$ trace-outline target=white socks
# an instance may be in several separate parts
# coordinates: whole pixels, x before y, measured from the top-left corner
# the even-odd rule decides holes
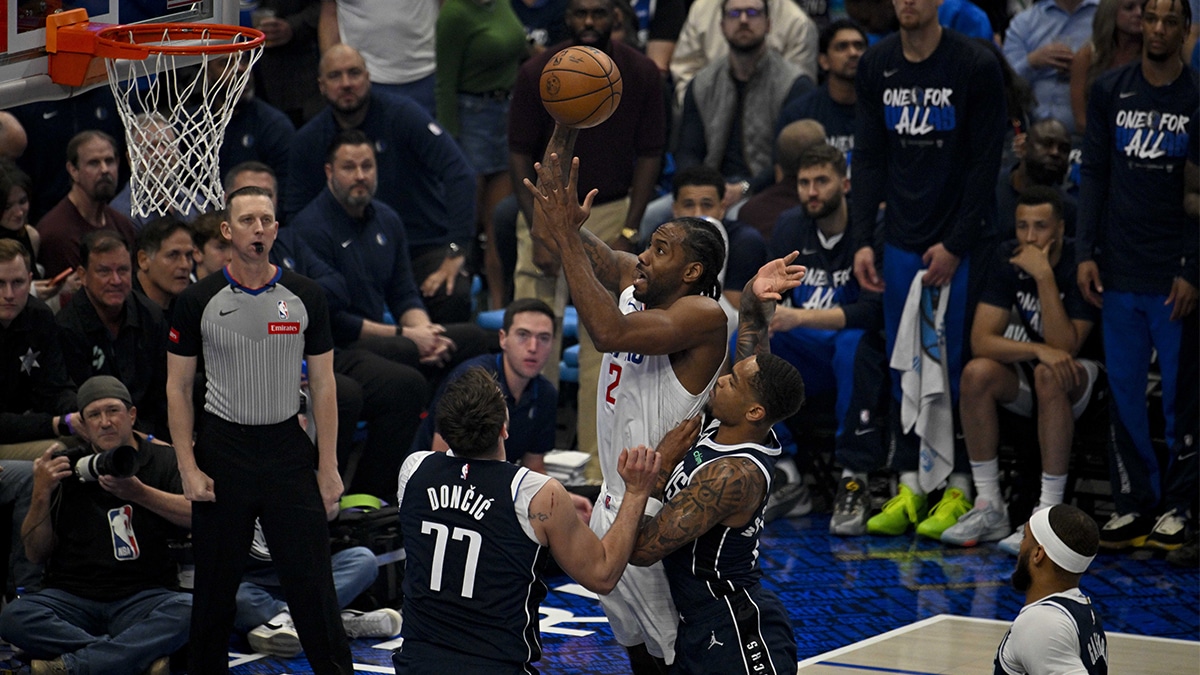
[[[999,481],[999,466],[998,457],[993,459],[978,462],[971,461],[971,472],[978,495],[978,499],[986,502],[994,508],[1005,507]]]
[[[1053,475],[1043,472],[1041,479],[1041,490],[1039,504],[1039,508],[1045,508],[1062,503],[1064,499],[1064,495],[1068,476],[1067,474],[1057,475]]]

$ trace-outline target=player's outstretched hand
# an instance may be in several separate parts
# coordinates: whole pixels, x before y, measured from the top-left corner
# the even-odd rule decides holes
[[[561,159],[557,153],[550,153],[548,166],[540,162],[535,164],[539,184],[535,186],[526,178],[523,183],[533,198],[534,209],[532,231],[534,237],[544,241],[577,234],[579,228],[587,219],[598,190],[594,189],[588,193],[582,205],[578,202],[578,173],[579,161],[577,157],[572,159],[566,185],[563,184]]]
[[[625,482],[627,494],[635,494],[647,497],[657,481],[658,473],[661,466],[661,457],[658,453],[643,445],[623,450],[618,461],[618,472]]]
[[[762,301],[781,301],[784,294],[800,285],[807,269],[802,265],[792,264],[799,255],[798,251],[794,251],[783,257],[772,260],[761,267],[754,278],[752,284],[752,290],[756,298]]]

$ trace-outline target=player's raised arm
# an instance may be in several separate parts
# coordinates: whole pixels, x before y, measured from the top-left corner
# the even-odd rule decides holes
[[[769,351],[768,331],[777,302],[783,298],[784,294],[800,285],[806,271],[804,266],[791,264],[798,256],[798,252],[794,251],[786,256],[767,262],[746,285],[742,297],[739,316],[739,326],[735,362],[756,353]]]

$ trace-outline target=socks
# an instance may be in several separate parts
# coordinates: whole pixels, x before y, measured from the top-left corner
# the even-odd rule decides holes
[[[922,495],[926,493],[920,486],[918,472],[914,471],[907,471],[905,472],[901,472],[899,477],[900,483],[906,486],[916,495]]]
[[[1041,491],[1039,503],[1039,508],[1046,508],[1063,502],[1067,479],[1067,474],[1057,475],[1053,475],[1043,472],[1041,479]]]
[[[967,500],[973,502],[972,498],[973,486],[971,476],[965,473],[955,472],[950,475],[947,480],[947,488],[958,488]]]
[[[984,461],[971,461],[971,472],[978,495],[978,500],[987,502],[991,506],[998,508],[1005,506],[999,483],[999,465],[998,458]],[[1061,488],[1059,493],[1061,501]]]

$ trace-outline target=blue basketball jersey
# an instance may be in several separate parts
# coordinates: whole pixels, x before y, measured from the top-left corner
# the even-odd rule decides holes
[[[684,620],[708,606],[715,600],[756,584],[762,575],[758,559],[758,544],[763,522],[763,513],[769,492],[775,463],[780,453],[780,447],[772,431],[765,445],[747,444],[736,446],[721,445],[714,440],[720,422],[713,421],[673,472],[664,491],[664,501],[668,501],[688,485],[697,471],[714,461],[734,457],[750,459],[762,471],[766,485],[761,502],[749,523],[739,528],[730,528],[719,524],[689,544],[668,555],[663,562],[675,603]]]
[[[1107,641],[1100,618],[1090,602],[1082,602],[1060,594],[1056,594],[1039,600],[1035,605],[1051,605],[1062,611],[1065,615],[1063,619],[1071,622],[1078,636],[1079,658],[1088,675],[1108,675]],[[1001,642],[994,663],[994,675],[1024,675],[1028,670],[1022,667],[1016,670],[1005,667],[1005,653],[1012,631],[1011,627]],[[1047,655],[1038,655],[1045,660]],[[1017,621],[1022,620],[1019,614]]]
[[[549,550],[536,542],[526,520],[524,526],[517,516],[518,508],[528,509],[528,500],[548,478],[502,461],[461,458],[447,453],[417,453],[406,461],[400,473],[399,516],[406,553],[402,636],[407,640],[423,641],[460,653],[515,664],[528,664],[540,659],[539,606],[548,591],[540,578]]]

